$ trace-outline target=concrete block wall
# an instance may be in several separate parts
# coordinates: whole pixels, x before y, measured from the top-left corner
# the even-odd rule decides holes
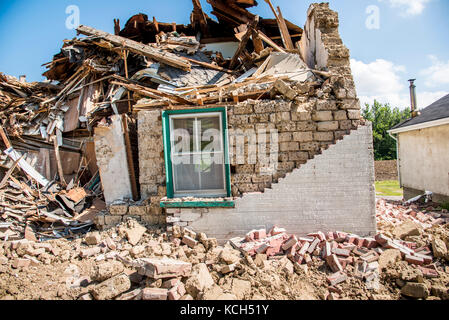
[[[300,235],[318,231],[343,231],[357,234],[361,236],[367,236],[376,234],[375,209],[375,183],[372,131],[371,123],[352,131],[342,140],[331,146],[321,154],[310,160],[304,165],[288,174],[270,189],[266,189],[264,193],[249,193],[236,200],[236,207],[231,209],[219,208],[212,208],[208,210],[196,211],[196,215],[189,214],[193,209],[171,209],[166,213],[177,218],[175,224],[186,226],[197,232],[204,232],[210,237],[215,237],[221,242],[228,240],[233,237],[242,236],[253,229],[262,228],[270,228],[275,225],[286,228],[288,232]],[[183,210],[188,210],[189,221],[183,221]]]

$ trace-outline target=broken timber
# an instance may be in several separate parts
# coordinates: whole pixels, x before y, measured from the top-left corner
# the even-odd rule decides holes
[[[173,54],[161,51],[150,46],[131,40],[102,31],[86,26],[81,25],[77,29],[78,33],[89,36],[96,36],[101,38],[111,43],[116,46],[125,48],[125,49],[137,54],[145,56],[160,62],[186,71],[191,71],[191,65],[188,61]]]

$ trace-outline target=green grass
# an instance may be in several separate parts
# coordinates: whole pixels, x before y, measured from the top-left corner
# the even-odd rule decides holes
[[[375,185],[376,187],[376,195],[383,196],[403,196],[403,190],[404,189],[400,188],[399,181],[391,180],[389,181],[376,181]]]
[[[449,202],[445,203],[444,203],[439,206],[443,209],[449,210]]]

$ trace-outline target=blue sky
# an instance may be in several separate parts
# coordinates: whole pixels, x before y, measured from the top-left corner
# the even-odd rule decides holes
[[[445,0],[330,0],[330,6],[340,14],[340,32],[344,42],[351,52],[352,66],[359,97],[364,102],[371,102],[375,99],[403,108],[409,106],[408,87],[408,79],[417,77],[418,103],[421,109],[449,92],[449,43],[448,39],[449,21],[449,1]],[[0,38],[2,42],[0,53],[0,71],[15,76],[26,74],[28,81],[37,81],[45,79],[40,75],[45,69],[40,65],[51,60],[54,54],[58,53],[64,39],[70,39],[76,36],[76,31],[66,29],[66,8],[72,4],[80,8],[80,23],[113,33],[113,18],[120,18],[122,26],[131,15],[141,12],[156,17],[158,21],[188,23],[192,6],[191,0],[135,0],[131,1],[115,0],[8,0],[0,0]],[[304,26],[308,5],[315,1],[301,0],[272,0],[275,6],[281,6],[284,17],[300,26]],[[264,0],[259,0],[259,6],[250,10],[266,18],[272,18],[273,14]],[[210,12],[210,7],[206,1],[201,0],[205,11]]]

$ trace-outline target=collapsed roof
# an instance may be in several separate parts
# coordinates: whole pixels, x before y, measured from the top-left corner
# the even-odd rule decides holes
[[[275,9],[270,0],[265,0],[272,9],[275,19],[262,19],[246,10],[258,3],[252,0],[208,0],[218,21],[212,19],[204,13],[199,0],[192,0],[193,8],[189,26],[158,22],[154,17],[151,22],[145,14],[134,15],[121,30],[119,21],[115,19],[115,35],[86,26],[78,26],[77,32],[85,36],[64,41],[61,51],[48,63],[43,65],[48,69],[44,74],[48,81],[41,83],[28,83],[0,74],[0,132],[6,156],[1,157],[1,166],[8,171],[3,180],[0,189],[19,205],[4,201],[3,206],[8,213],[3,217],[15,226],[12,230],[24,234],[29,223],[41,223],[41,235],[58,237],[71,235],[74,231],[91,225],[91,220],[78,221],[79,217],[92,216],[104,207],[102,190],[92,139],[96,127],[108,126],[113,115],[122,115],[125,122],[129,121],[135,136],[135,111],[164,107],[184,107],[217,104],[231,105],[249,99],[262,99],[281,94],[288,98],[288,93],[279,91],[279,80],[284,89],[303,81],[312,86],[320,86],[328,75],[327,70],[311,70],[300,56],[299,44],[303,30],[283,18],[280,8]],[[137,137],[126,140],[131,164],[135,158]],[[138,166],[134,166],[136,171],[132,182],[137,182]],[[29,204],[34,201],[40,202],[39,208]],[[54,227],[65,232],[56,234]],[[138,199],[137,190],[133,195],[134,200]]]

